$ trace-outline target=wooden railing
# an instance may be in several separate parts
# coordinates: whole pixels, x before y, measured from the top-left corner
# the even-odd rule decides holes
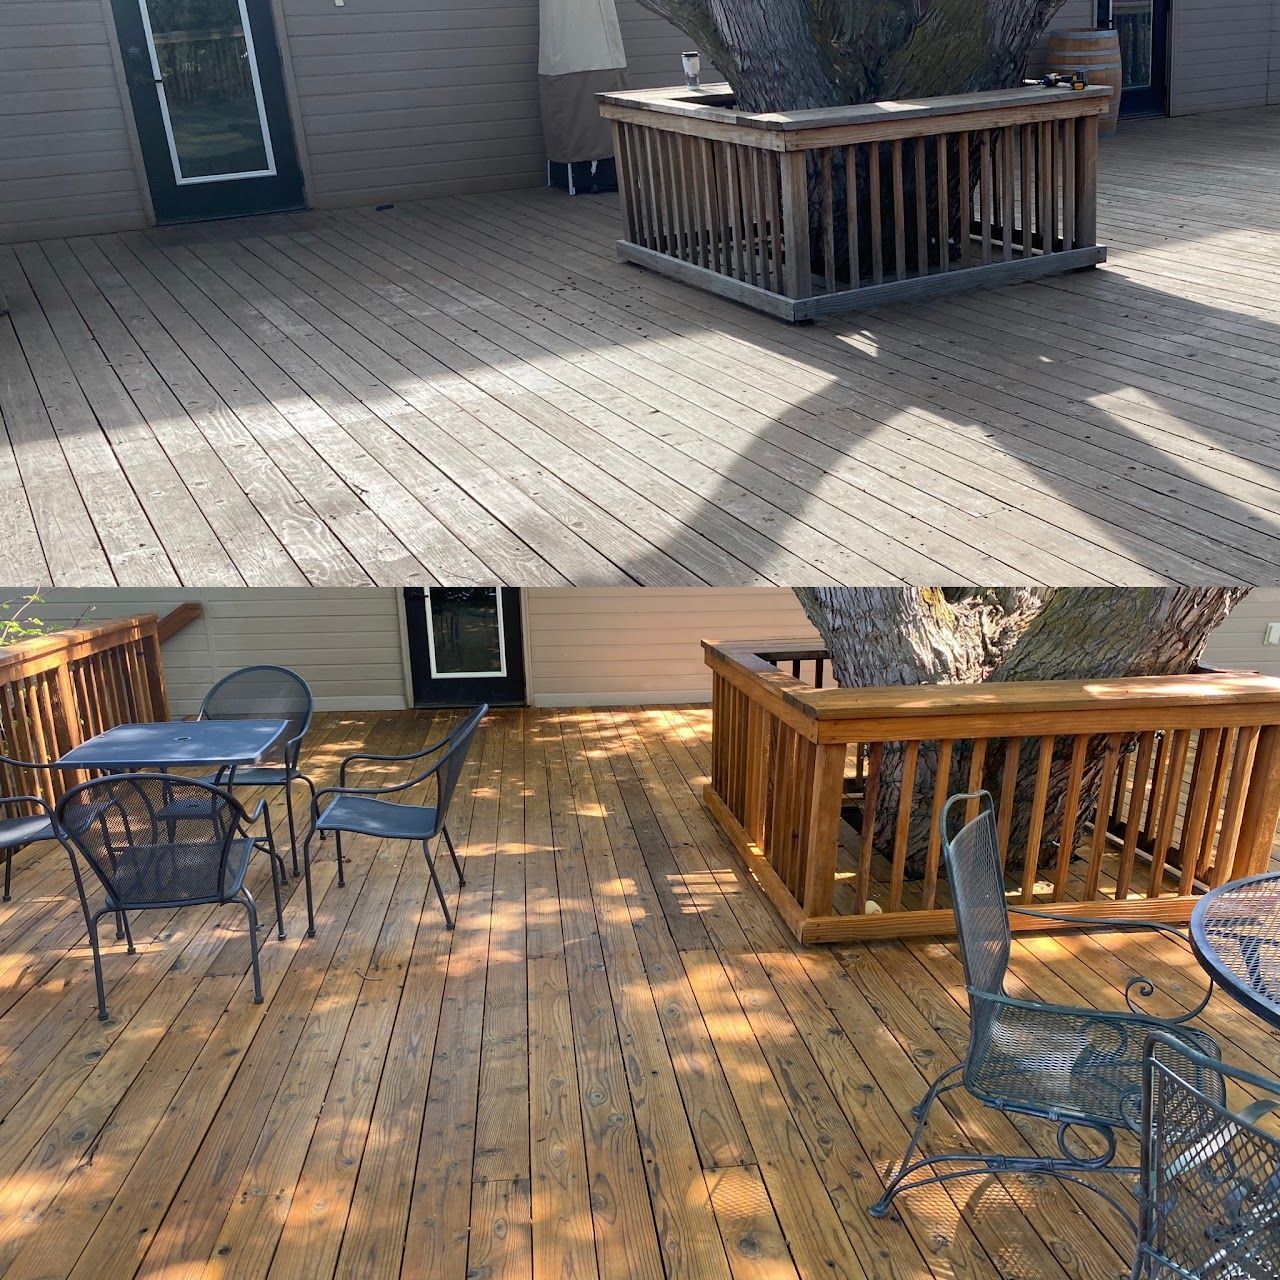
[[[1280,680],[1234,672],[1115,680],[861,689],[817,688],[791,671],[822,669],[827,654],[801,642],[703,643],[713,675],[713,765],[706,802],[798,939],[809,942],[946,933],[954,927],[941,856],[939,818],[947,795],[985,786],[994,797],[1010,900],[1075,915],[1184,921],[1202,890],[1267,868],[1280,815]]]
[[[613,122],[616,162],[627,233],[617,244],[620,257],[793,321],[900,300],[1079,269],[1105,260],[1096,227],[1098,118],[1107,107],[1109,90],[1034,87],[914,101],[759,115],[737,112],[727,84],[700,90],[668,89],[601,94],[601,113]]]
[[[157,616],[150,614],[110,621],[101,625],[58,632],[0,649],[0,752],[23,760],[50,761],[91,737],[117,724],[168,720],[169,707],[161,658]],[[66,786],[80,780],[71,774],[3,768],[0,789],[6,795],[40,794],[53,804]]]

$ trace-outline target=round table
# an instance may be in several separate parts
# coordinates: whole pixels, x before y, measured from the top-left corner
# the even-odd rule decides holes
[[[1280,1028],[1280,873],[1268,873],[1227,884],[1201,897],[1191,917],[1191,942],[1198,959],[1223,990],[1268,1022]]]

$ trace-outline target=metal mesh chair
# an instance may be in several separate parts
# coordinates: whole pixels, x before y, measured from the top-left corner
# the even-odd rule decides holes
[[[899,1167],[870,1213],[883,1217],[897,1194],[922,1186],[987,1173],[1045,1173],[1078,1183],[1104,1196],[1128,1218],[1127,1210],[1079,1174],[1099,1170],[1136,1175],[1137,1167],[1116,1165],[1117,1133],[1141,1129],[1143,1086],[1143,1049],[1148,1033],[1161,1030],[1210,1060],[1221,1056],[1216,1042],[1205,1032],[1182,1025],[1201,1011],[1209,998],[1176,1019],[1160,1019],[1141,1012],[1134,997],[1153,995],[1154,985],[1144,977],[1131,978],[1126,991],[1127,1010],[1114,1012],[1054,1005],[1011,997],[1004,991],[1011,950],[1009,912],[1106,928],[1149,927],[1182,937],[1167,925],[1062,916],[1007,904],[995,817],[989,793],[953,796],[942,812],[943,847],[965,973],[970,1013],[970,1040],[965,1060],[939,1075],[913,1113],[918,1122]],[[1042,1118],[1057,1125],[1057,1152],[1051,1156],[999,1154],[946,1154],[915,1158],[930,1109],[939,1096],[961,1085],[982,1103],[997,1110]],[[980,812],[951,839],[946,834],[955,807],[977,802]],[[1097,1140],[1092,1150],[1080,1141],[1088,1134]]]
[[[108,1018],[96,925],[105,914],[117,915],[132,954],[135,948],[128,924],[128,911],[153,908],[171,909],[189,905],[239,903],[248,916],[255,1003],[262,1000],[258,953],[256,904],[244,882],[254,848],[263,849],[270,857],[278,936],[284,938],[280,888],[284,868],[275,847],[265,801],[249,815],[231,793],[201,780],[178,778],[168,774],[134,773],[95,779],[68,790],[59,803],[55,820],[69,845],[73,872],[92,948],[100,1020]],[[80,865],[81,857],[105,890],[105,905],[91,912]],[[260,836],[249,829],[261,819],[264,829]]]
[[[21,793],[26,780],[21,776],[27,771],[54,771],[57,765],[23,760],[0,754],[0,771],[11,794],[0,795],[0,856],[4,856],[3,902],[11,901],[12,859],[27,845],[41,841],[61,838],[55,827],[52,807],[44,797],[33,792]]]
[[[265,761],[258,766],[227,768],[205,778],[219,787],[276,787],[284,790],[293,872],[298,873],[297,835],[293,799],[293,784],[300,781],[310,790],[313,806],[316,792],[315,784],[299,767],[300,747],[311,724],[314,708],[313,694],[307,682],[290,668],[274,665],[256,665],[237,670],[222,678],[205,695],[197,719],[208,720],[266,719],[286,720],[290,728],[272,747]]]
[[[435,866],[431,842],[443,836],[461,886],[466,883],[447,824],[447,813],[477,728],[489,709],[485,703],[472,711],[442,739],[420,751],[401,755],[359,753],[346,757],[339,769],[339,786],[319,790],[311,829],[303,848],[310,935],[314,935],[310,877],[310,845],[315,834],[335,833],[339,885],[345,884],[342,833],[361,834],[379,838],[420,841],[448,929],[455,927]],[[346,785],[347,770],[354,765],[369,762],[395,763],[427,760],[438,755],[434,763],[405,781],[378,787],[353,787]],[[434,778],[437,787],[434,806],[415,805],[381,798],[408,790]]]
[[[1272,1280],[1280,1276],[1280,1129],[1272,1119],[1280,1114],[1280,1083],[1232,1068],[1193,1051],[1176,1038],[1157,1032],[1148,1037],[1144,1059],[1144,1109],[1142,1166],[1139,1180],[1140,1228],[1132,1280],[1171,1280],[1175,1277],[1193,1277],[1197,1280]],[[1229,1079],[1258,1097],[1238,1112],[1229,1111],[1222,1099]]]

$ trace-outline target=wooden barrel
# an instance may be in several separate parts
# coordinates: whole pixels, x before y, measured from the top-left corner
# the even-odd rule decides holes
[[[1118,120],[1123,74],[1118,34],[1115,30],[1067,29],[1051,32],[1047,60],[1047,70],[1060,72],[1075,69],[1084,71],[1090,85],[1107,85],[1113,90],[1107,113],[1100,119],[1100,130],[1105,137],[1114,134]]]

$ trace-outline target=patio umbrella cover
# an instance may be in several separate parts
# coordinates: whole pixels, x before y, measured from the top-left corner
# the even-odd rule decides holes
[[[539,75],[542,121],[547,154],[549,161],[568,164],[602,159],[613,153],[609,124],[600,118],[594,94],[624,87],[626,60],[614,0],[540,0],[540,46]]]

